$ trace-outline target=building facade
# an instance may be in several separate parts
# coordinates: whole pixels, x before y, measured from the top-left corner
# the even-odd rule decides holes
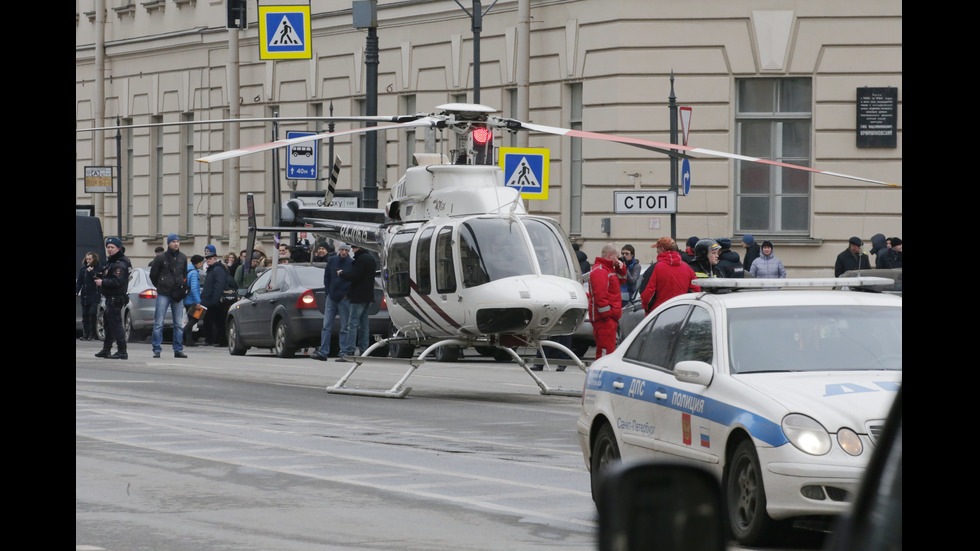
[[[675,238],[682,244],[689,236],[770,239],[792,276],[827,276],[850,236],[863,237],[869,250],[871,235],[902,236],[902,5],[901,1],[705,0],[699,2],[570,0],[484,1],[480,48],[479,102],[518,119],[521,29],[529,27],[527,118],[539,124],[670,142],[669,96],[691,110],[688,145],[767,158],[889,182],[893,187],[721,159],[700,158],[691,162],[691,192],[678,198]],[[256,2],[248,2],[246,30],[226,30],[226,0],[76,0],[76,205],[94,205],[108,236],[120,230],[131,258],[148,258],[169,232],[179,233],[184,250],[201,251],[209,243],[228,253],[244,247],[245,194],[254,193],[260,226],[273,224],[274,194],[324,189],[324,182],[286,179],[280,160],[281,189],[274,188],[274,153],[245,156],[234,171],[225,163],[206,165],[193,160],[234,143],[227,123],[144,126],[96,132],[87,129],[103,126],[205,121],[228,118],[234,100],[242,118],[361,115],[367,111],[366,31],[354,28],[350,0],[310,0],[310,59],[261,60]],[[550,149],[549,198],[527,200],[529,212],[555,217],[591,257],[606,243],[632,244],[645,264],[655,257],[650,245],[671,232],[671,215],[614,214],[613,192],[668,190],[671,162],[663,155],[624,145],[531,133],[527,146]],[[474,35],[470,15],[452,0],[378,1],[378,114],[430,112],[446,102],[474,102]],[[442,147],[439,133],[402,130],[379,133],[378,199],[381,205],[415,153]],[[881,89],[893,92],[891,143],[862,143],[859,133],[862,90]],[[333,145],[342,162],[338,190],[362,190],[364,176],[364,137],[340,137]],[[85,166],[122,166],[113,193],[88,193],[84,183]],[[243,146],[272,140],[273,122],[242,122],[238,142]],[[277,123],[278,138],[287,130],[326,132],[326,121]],[[515,135],[495,136],[497,147],[518,145]],[[321,174],[328,165],[327,144],[320,144]],[[519,13],[529,3],[530,24],[522,28]],[[272,240],[260,235],[267,251]]]

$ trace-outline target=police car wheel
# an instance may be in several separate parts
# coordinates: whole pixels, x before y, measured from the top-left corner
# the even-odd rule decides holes
[[[593,442],[591,458],[591,483],[593,500],[598,504],[598,495],[599,483],[603,474],[603,470],[609,467],[611,463],[617,461],[621,458],[620,454],[614,433],[610,425],[604,423],[597,433]]]
[[[746,440],[740,443],[732,457],[727,478],[726,495],[730,525],[734,536],[742,545],[756,545],[763,542],[771,530],[773,523],[766,510],[766,500],[760,464],[752,440]]]

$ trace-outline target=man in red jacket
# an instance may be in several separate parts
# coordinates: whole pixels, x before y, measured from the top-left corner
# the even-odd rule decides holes
[[[673,239],[669,237],[661,237],[656,244],[658,254],[649,280],[641,295],[641,300],[647,314],[667,300],[675,296],[689,292],[700,292],[700,287],[691,282],[697,277],[692,268],[683,262]]]
[[[596,360],[615,350],[618,321],[622,310],[621,286],[626,280],[626,265],[617,258],[619,249],[610,243],[604,246],[600,257],[597,257],[590,273],[589,313],[596,345]]]

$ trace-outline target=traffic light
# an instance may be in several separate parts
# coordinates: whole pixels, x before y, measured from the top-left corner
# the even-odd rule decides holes
[[[246,0],[225,0],[227,11],[227,21],[226,28],[231,29],[246,29],[247,25],[246,13],[247,13]]]

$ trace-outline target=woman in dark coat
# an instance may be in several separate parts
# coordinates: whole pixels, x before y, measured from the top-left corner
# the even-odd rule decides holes
[[[82,335],[81,340],[96,340],[96,321],[101,295],[100,289],[95,283],[95,277],[99,270],[99,254],[90,251],[86,253],[83,262],[76,279],[76,295],[80,297],[80,302],[82,309]]]

